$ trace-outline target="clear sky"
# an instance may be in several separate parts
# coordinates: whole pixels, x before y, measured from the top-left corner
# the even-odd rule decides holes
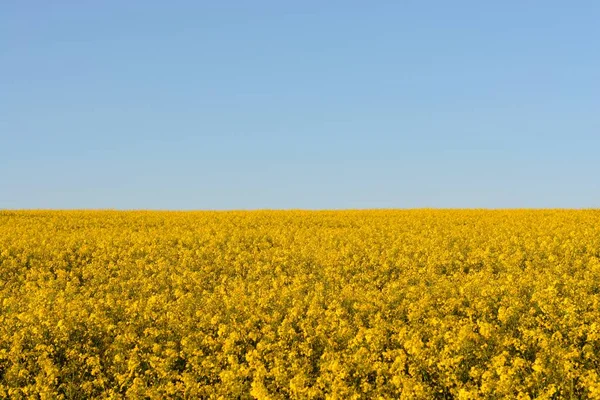
[[[0,208],[241,209],[266,208],[561,207],[600,207],[600,2],[596,1],[164,1],[4,1],[0,2]]]

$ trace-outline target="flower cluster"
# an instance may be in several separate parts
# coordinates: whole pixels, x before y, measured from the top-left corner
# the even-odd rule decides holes
[[[359,399],[600,398],[600,210],[371,210],[363,211],[153,212],[81,211],[0,211],[0,398],[64,398]]]

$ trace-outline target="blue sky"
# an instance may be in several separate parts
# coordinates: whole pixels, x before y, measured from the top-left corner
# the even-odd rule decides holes
[[[0,2],[0,208],[241,209],[268,208],[560,207],[600,207],[600,3],[553,1],[299,1],[7,1]]]

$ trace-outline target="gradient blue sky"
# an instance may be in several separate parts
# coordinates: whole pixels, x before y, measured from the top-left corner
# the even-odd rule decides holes
[[[570,207],[600,207],[600,1],[295,1],[7,1],[0,2],[0,208],[248,209],[257,208]]]

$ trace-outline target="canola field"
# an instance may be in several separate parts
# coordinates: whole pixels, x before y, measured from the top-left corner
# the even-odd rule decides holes
[[[84,211],[0,211],[0,398],[79,399],[99,398],[252,399],[566,399],[600,398],[600,210],[367,210],[355,211],[152,212]]]

